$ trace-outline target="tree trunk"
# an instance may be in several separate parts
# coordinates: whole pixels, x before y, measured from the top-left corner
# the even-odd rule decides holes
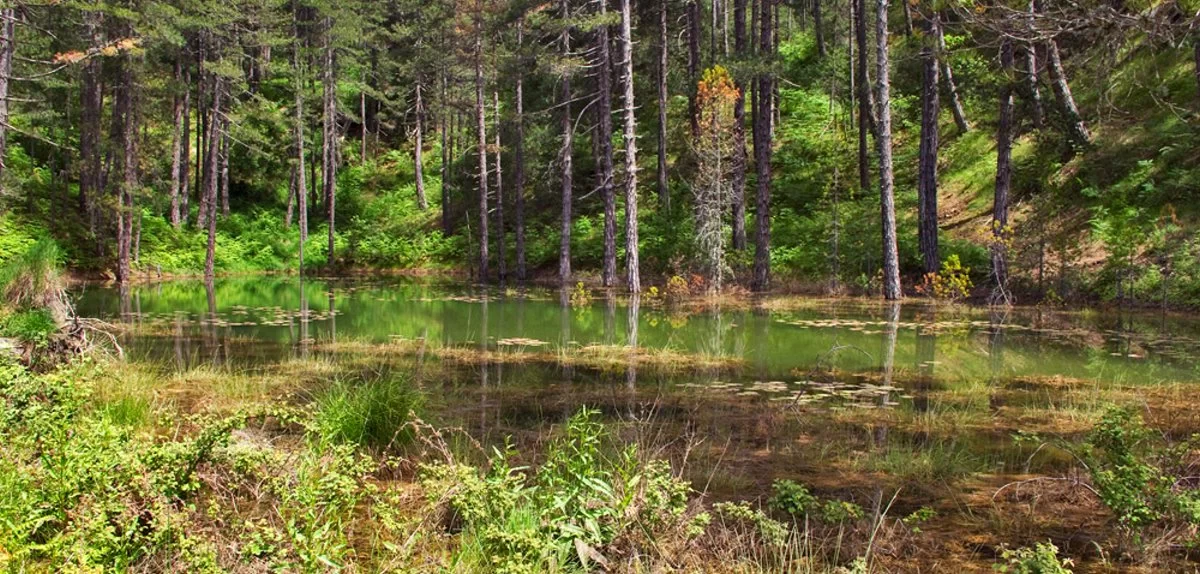
[[[359,160],[360,164],[367,162],[367,138],[366,103],[366,96],[365,92],[360,91],[360,105],[359,109],[360,113],[360,155]],[[419,98],[419,83],[418,85],[418,100]],[[419,166],[419,159],[415,165]],[[419,120],[418,127],[419,129]]]
[[[1014,63],[1013,49],[1010,40],[1004,39],[1000,49],[1000,62],[1003,81],[1000,97],[1000,107],[997,131],[997,164],[992,224],[993,238],[991,247],[994,285],[993,302],[1009,302],[1008,287],[1007,246],[1008,205],[1011,186],[1012,166],[1011,160],[1014,116],[1014,102],[1012,78]]]
[[[119,255],[117,275],[118,281],[123,284],[129,282],[133,226],[134,195],[138,186],[137,113],[135,107],[136,92],[133,57],[127,55],[122,60],[122,87],[119,91],[122,125],[121,139],[123,148],[122,159],[122,180],[120,187],[118,219],[119,231]]]
[[[285,228],[290,229],[294,220],[295,203],[297,192],[297,172],[296,167],[293,163],[290,170],[290,175],[287,204],[285,215]]]
[[[769,287],[770,263],[770,213],[771,169],[772,147],[771,132],[774,83],[770,71],[759,74],[757,89],[758,96],[753,125],[757,180],[756,199],[756,245],[752,283],[752,289],[757,292],[766,291]],[[761,57],[770,60],[774,52],[771,0],[761,0],[759,44]]]
[[[227,131],[225,127],[226,122],[222,121],[219,162],[220,168],[220,186],[222,217],[228,217],[230,213],[229,198],[229,139]]]
[[[884,295],[887,300],[892,301],[901,299],[902,295],[900,283],[896,225],[892,151],[891,116],[890,105],[890,80],[888,34],[888,10],[889,0],[876,0],[876,33],[878,100],[877,143],[880,167],[880,184],[883,250]]]
[[[524,144],[524,121],[523,66],[518,65],[515,96],[515,132],[514,152],[515,172],[514,177],[516,221],[516,253],[517,279],[522,282],[527,279],[525,240],[525,167]],[[523,30],[524,18],[518,22],[518,50],[523,56]]]
[[[180,225],[180,191],[182,163],[187,162],[182,157],[183,126],[186,121],[183,102],[186,96],[177,92],[173,98],[173,123],[171,177],[169,192],[170,205],[169,220],[177,230]],[[174,73],[175,89],[186,85],[183,79],[182,62],[178,58],[174,64]],[[184,94],[188,93],[185,88]]]
[[[502,169],[501,112],[499,94],[496,90],[493,94],[494,100],[494,125],[496,188],[496,208],[498,249],[497,258],[499,277],[502,284],[507,280],[506,243],[506,232],[504,210],[503,173]]]
[[[1063,68],[1057,42],[1052,39],[1046,42],[1047,64],[1052,87],[1064,117],[1070,141],[1076,145],[1083,146],[1090,142],[1091,136],[1081,116],[1073,96]]]
[[[821,6],[821,0],[811,0],[811,5],[814,28],[814,33],[818,55],[819,57],[824,58],[827,53],[824,37],[824,30]]]
[[[183,76],[183,100],[181,144],[180,154],[178,199],[179,203],[179,226],[185,225],[189,218],[190,170],[191,142],[191,123],[192,107],[191,80],[192,76],[190,66],[185,64]]]
[[[599,169],[599,183],[604,206],[603,233],[604,237],[602,272],[602,283],[604,287],[612,287],[615,281],[616,272],[615,219],[616,203],[613,178],[612,117],[611,93],[612,89],[610,52],[609,45],[609,28],[601,25],[597,30],[596,36],[598,59],[597,64],[597,80],[598,84],[596,108],[599,120],[596,135],[599,145],[597,162]],[[606,0],[601,0],[599,3],[601,19],[607,16]]]
[[[486,110],[484,100],[483,47],[482,41],[483,33],[482,21],[477,21],[476,26],[474,67],[475,77],[475,113],[477,137],[479,212],[479,280],[485,283],[489,281],[489,267],[488,196],[489,192],[488,185],[489,174],[487,164]]]
[[[919,153],[918,185],[919,247],[923,260],[925,274],[937,273],[940,268],[938,237],[938,156],[939,134],[938,118],[939,114],[939,66],[935,46],[938,24],[934,17],[927,20],[927,34],[921,53],[923,66],[922,89],[922,117]]]
[[[734,107],[734,145],[733,154],[731,199],[732,203],[732,249],[743,252],[748,246],[745,225],[745,192],[747,157],[745,126],[746,84],[739,73],[736,83],[738,94]],[[746,40],[746,0],[734,0],[734,39],[736,56],[740,59],[748,58]]]
[[[209,196],[206,192],[206,186],[209,168],[207,139],[211,133],[212,112],[210,108],[206,107],[203,97],[203,91],[210,88],[207,84],[213,80],[203,70],[203,55],[197,65],[200,77],[197,87],[197,104],[199,116],[198,121],[196,170],[197,174],[196,186],[199,199],[197,221],[197,228],[206,229],[209,213]]]
[[[102,62],[93,57],[85,63],[82,69],[81,109],[80,128],[80,202],[84,211],[88,216],[90,232],[95,235],[97,223],[96,202],[101,193],[101,168],[100,145],[103,99],[101,80]],[[83,15],[89,39],[89,45],[93,48],[98,48],[101,41],[99,33],[101,15],[96,12],[88,12]]]
[[[1026,69],[1026,79],[1028,95],[1030,99],[1033,126],[1037,129],[1041,129],[1044,124],[1044,110],[1039,85],[1039,77],[1037,63],[1036,44],[1027,41],[1024,45]],[[1030,24],[1032,26],[1036,11],[1035,0],[1029,0],[1028,9]]]
[[[216,170],[211,168],[205,171],[202,208],[208,211],[205,217],[207,228],[207,244],[204,276],[206,281],[210,281],[214,278],[215,269],[216,218],[217,188],[218,184]],[[214,166],[218,163],[221,103],[223,95],[223,78],[219,75],[213,74],[211,79],[212,89],[210,119],[207,137],[207,164]]]
[[[15,10],[11,7],[0,9],[0,177],[6,170],[7,136],[7,129],[10,122],[9,101],[10,87],[15,49]]]
[[[626,209],[626,222],[627,287],[629,292],[636,295],[640,292],[639,252],[638,237],[637,157],[635,103],[633,65],[631,14],[631,0],[621,0],[621,61],[624,79],[624,110],[625,177],[624,190]]]
[[[965,113],[948,58],[943,28],[939,23],[937,30],[938,55],[941,66],[941,73],[950,101],[951,108],[956,125],[960,133],[966,133],[970,131],[970,125],[966,118]],[[936,12],[933,17],[938,18]]]
[[[900,2],[902,3],[905,30],[906,35],[911,37],[913,34],[913,20],[911,8],[908,0],[904,0]]]
[[[866,0],[851,0],[854,6],[855,26],[855,41],[858,53],[856,73],[858,108],[858,165],[860,190],[865,193],[870,187],[870,161],[868,149],[868,134],[872,131],[873,105],[868,69],[868,32],[866,14]]]
[[[700,10],[698,0],[688,0],[686,7],[688,52],[687,57],[688,91],[688,113],[691,124],[691,133],[694,139],[699,132],[696,104],[696,91],[700,70],[700,36],[701,32],[700,17]]]
[[[450,224],[449,212],[450,204],[450,165],[453,159],[450,148],[452,144],[449,134],[451,127],[451,113],[449,109],[448,100],[447,80],[443,71],[441,82],[441,99],[442,103],[441,120],[441,164],[440,168],[441,224],[443,236],[449,237],[452,231]]]
[[[659,0],[659,26],[657,76],[658,133],[657,150],[657,189],[660,206],[665,210],[669,210],[670,204],[667,164],[667,108],[668,92],[667,88],[668,70],[668,0]]]
[[[424,181],[423,164],[424,107],[422,96],[422,85],[418,82],[416,86],[415,117],[416,122],[415,131],[414,165],[416,196],[419,210],[424,211],[428,208]]]
[[[332,19],[326,16],[324,26],[323,83],[323,148],[322,175],[323,191],[327,213],[327,265],[331,270],[335,263],[335,228],[337,154],[336,113],[336,86],[334,74],[334,51],[331,38],[333,25]]]
[[[561,199],[562,205],[560,229],[559,279],[563,286],[569,284],[571,277],[571,263],[570,250],[572,219],[573,181],[572,153],[573,149],[573,128],[570,101],[571,102],[570,71],[564,69],[561,79],[560,105],[562,109],[561,121],[562,145],[560,153],[561,171]],[[562,32],[561,41],[562,58],[570,57],[570,33],[571,29],[568,25]],[[561,17],[565,23],[570,16],[569,0],[561,0]]]
[[[295,152],[296,156],[296,184],[299,238],[299,255],[298,272],[303,273],[304,246],[308,235],[308,208],[307,204],[308,190],[305,155],[304,121],[303,116],[304,101],[303,94],[303,85],[299,51],[300,47],[299,37],[297,32],[293,45],[293,55],[292,64],[294,88],[293,124]]]

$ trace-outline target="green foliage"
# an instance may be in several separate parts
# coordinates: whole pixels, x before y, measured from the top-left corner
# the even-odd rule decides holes
[[[678,529],[697,536],[708,519],[706,515],[686,517],[689,484],[677,478],[666,461],[642,461],[635,447],[627,447],[614,457],[605,454],[608,435],[596,412],[585,408],[571,417],[559,438],[549,446],[545,462],[529,477],[527,469],[510,465],[515,452],[495,450],[484,473],[467,466],[443,463],[422,466],[421,483],[430,502],[446,503],[464,529],[464,540],[457,556],[462,563],[497,572],[517,573],[545,571],[549,563],[561,567],[588,559],[580,556],[580,548],[598,549],[626,536],[647,536]]]
[[[380,378],[382,379],[357,382],[338,380],[315,401],[314,424],[322,437],[332,441],[381,448],[406,444],[412,439],[412,431],[407,426],[413,415],[420,412],[423,404],[423,394],[406,378]]]
[[[0,316],[0,336],[15,338],[20,341],[38,348],[44,348],[49,341],[52,335],[58,331],[58,326],[47,309],[31,309]]]
[[[994,565],[993,568],[998,572],[1009,574],[1072,574],[1070,567],[1074,565],[1071,559],[1058,559],[1058,548],[1050,542],[1039,543],[1033,548],[1004,549],[1001,554],[1002,563]]]
[[[828,523],[839,523],[861,519],[865,514],[859,505],[849,502],[832,499],[822,501],[810,493],[806,487],[793,481],[784,479],[775,481],[772,485],[773,494],[768,500],[768,507],[775,511],[784,513],[794,517],[809,516]]]
[[[345,530],[350,516],[371,491],[364,479],[372,464],[346,447],[314,445],[292,459],[266,444],[236,439],[235,434],[249,432],[247,422],[268,417],[286,424],[303,424],[288,411],[275,409],[194,420],[195,430],[160,438],[118,421],[117,411],[95,402],[87,381],[106,375],[102,367],[85,362],[39,377],[14,364],[0,363],[0,433],[6,440],[0,451],[0,542],[6,567],[22,571],[71,565],[80,571],[146,569],[161,563],[196,572],[221,572],[217,547],[231,548],[268,569],[312,571],[338,567],[352,552]],[[233,511],[239,506],[271,509],[259,519],[240,515]],[[250,499],[240,485],[257,484]]]
[[[0,267],[0,305],[16,310],[43,309],[55,310],[65,304],[63,292],[64,284],[61,267],[62,254],[56,243],[48,239],[42,239],[28,245],[23,252],[12,257]]]
[[[956,301],[967,298],[974,285],[970,275],[971,268],[963,266],[957,254],[953,254],[944,259],[940,272],[927,274],[921,289],[926,293],[938,299]]]
[[[1158,436],[1147,428],[1136,414],[1124,409],[1110,409],[1101,419],[1090,434],[1082,452],[1082,458],[1087,463],[1095,489],[1101,500],[1112,512],[1120,525],[1136,535],[1148,527],[1175,524],[1195,526],[1200,524],[1197,502],[1197,494],[1193,489],[1176,489],[1181,470],[1187,467],[1187,454],[1193,445],[1191,441],[1178,445],[1164,444]]]
[[[759,509],[752,508],[748,502],[726,502],[714,504],[713,509],[714,516],[725,525],[737,530],[749,529],[749,535],[768,545],[779,546],[786,544],[789,534],[789,529],[787,525],[771,518]]]

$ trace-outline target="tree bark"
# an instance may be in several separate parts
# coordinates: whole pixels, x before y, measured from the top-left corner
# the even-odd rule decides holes
[[[814,26],[814,33],[818,55],[819,57],[824,58],[827,54],[824,37],[824,30],[821,6],[821,0],[811,0],[811,7]]]
[[[138,184],[137,113],[135,107],[136,93],[133,57],[126,55],[121,62],[122,67],[121,86],[119,92],[122,127],[121,138],[123,150],[122,157],[122,181],[120,185],[118,221],[119,230],[118,237],[118,263],[117,278],[119,283],[126,284],[130,278],[130,271],[133,224],[134,197]]]
[[[208,211],[205,218],[207,229],[207,244],[204,276],[206,281],[211,281],[215,275],[216,212],[217,196],[217,171],[211,168],[205,171],[202,208]],[[211,81],[212,88],[210,118],[207,137],[207,163],[212,166],[217,165],[219,152],[220,118],[220,113],[223,94],[223,78],[213,73]]]
[[[560,79],[561,88],[560,92],[562,145],[560,153],[561,175],[561,197],[562,207],[560,227],[559,279],[563,286],[569,284],[571,277],[571,262],[570,249],[572,220],[573,180],[572,152],[573,148],[573,128],[570,102],[571,100],[570,71],[565,68]],[[570,57],[570,25],[563,29],[561,40],[561,55],[565,58]],[[561,8],[561,16],[564,22],[570,17],[569,0],[560,0]]]
[[[227,122],[222,121],[219,161],[219,166],[221,202],[222,217],[228,217],[230,213],[229,196],[229,139],[226,127]]]
[[[858,165],[860,190],[865,193],[870,187],[870,163],[868,141],[868,134],[872,131],[873,101],[868,70],[868,32],[866,14],[866,0],[851,0],[854,6],[855,25],[855,41],[858,53],[856,69],[857,96],[859,117],[858,122]]]
[[[1066,123],[1068,137],[1072,143],[1081,146],[1087,145],[1091,141],[1091,136],[1084,122],[1074,99],[1062,64],[1059,50],[1056,42],[1052,39],[1046,42],[1047,60],[1047,65],[1052,87]]]
[[[885,299],[892,301],[901,299],[902,295],[900,283],[896,225],[892,151],[890,96],[890,71],[888,37],[888,10],[889,0],[876,0],[876,38],[878,95],[877,142],[880,167],[880,186],[883,251],[883,286]]]
[[[337,152],[336,115],[336,87],[334,71],[334,51],[332,39],[333,20],[327,16],[324,23],[323,76],[323,144],[322,179],[327,215],[327,265],[331,270],[335,264],[335,232]]]
[[[1024,46],[1026,70],[1026,87],[1030,101],[1033,127],[1040,130],[1044,124],[1044,109],[1040,91],[1036,47],[1035,43],[1027,42]],[[1036,8],[1034,0],[1030,0],[1028,4],[1028,11],[1031,26],[1036,13]]]
[[[694,139],[699,132],[696,104],[696,89],[700,71],[700,36],[701,32],[699,0],[688,0],[686,7],[688,52],[687,57],[688,91],[688,112],[691,128],[691,133]]]
[[[171,177],[169,192],[170,206],[169,218],[170,222],[177,230],[180,226],[180,193],[182,164],[188,161],[182,157],[184,125],[188,119],[184,116],[184,101],[188,92],[185,87],[183,94],[176,92],[173,98],[173,123]],[[175,88],[186,86],[181,59],[176,59],[174,66],[174,74]]]
[[[451,114],[448,103],[447,79],[443,70],[441,81],[441,99],[442,103],[441,118],[441,164],[440,168],[441,224],[443,236],[450,237],[452,230],[450,224],[449,210],[450,206],[450,165],[453,159],[451,148],[452,144],[449,133],[451,128]]]
[[[185,225],[189,218],[190,170],[191,142],[191,127],[192,103],[191,85],[192,77],[190,66],[184,64],[183,85],[183,100],[181,144],[180,154],[178,199],[179,203],[179,226]]]
[[[939,23],[936,34],[938,47],[938,55],[941,66],[941,73],[950,101],[951,108],[956,125],[960,133],[968,133],[971,128],[966,116],[948,58],[943,28]],[[933,17],[938,18],[936,12]]]
[[[738,92],[734,108],[734,145],[733,154],[731,199],[732,203],[732,249],[743,252],[747,245],[745,222],[746,213],[745,192],[747,161],[747,152],[745,128],[746,83],[740,76],[734,81]],[[746,0],[734,0],[734,32],[735,52],[738,59],[748,59],[746,40]]]
[[[480,14],[477,15],[476,27],[474,68],[475,78],[475,110],[478,164],[479,222],[479,280],[485,283],[489,281],[489,266],[488,197],[489,191],[488,184],[489,180],[486,123],[486,111],[484,99],[483,46],[482,38],[484,33]]]
[[[997,168],[996,173],[992,224],[993,238],[991,249],[994,285],[993,302],[1009,302],[1008,289],[1007,241],[1008,210],[1012,171],[1012,150],[1014,111],[1014,102],[1012,77],[1014,62],[1012,43],[1005,38],[1000,47],[1000,64],[1004,83],[1001,88],[999,114],[997,132]]]
[[[12,75],[13,62],[15,50],[15,9],[11,7],[0,9],[0,177],[6,171],[7,135],[10,114],[9,107],[10,79]]]
[[[612,89],[610,52],[609,45],[609,30],[607,26],[600,26],[597,30],[596,36],[598,59],[596,63],[598,86],[596,108],[599,120],[596,135],[599,144],[598,149],[599,184],[604,205],[604,215],[603,228],[604,239],[602,273],[602,283],[604,287],[613,287],[616,275],[615,196],[613,176],[613,159],[612,136],[613,130],[611,93]],[[600,0],[600,17],[605,18],[607,14],[607,0]]]
[[[503,284],[507,279],[506,242],[506,232],[504,208],[503,175],[502,166],[501,116],[500,99],[497,90],[493,93],[494,101],[494,127],[496,188],[496,204],[498,251],[497,258],[499,279]]]
[[[918,240],[926,274],[938,273],[940,267],[938,236],[938,165],[939,127],[938,123],[939,109],[939,66],[935,46],[938,25],[937,18],[929,18],[926,25],[928,33],[921,54],[923,67],[922,88],[922,118],[919,151],[918,184]]]
[[[668,0],[659,0],[659,21],[657,85],[658,126],[657,155],[657,189],[660,205],[664,210],[669,210],[670,204],[670,197],[667,167],[667,108],[668,92],[667,88],[668,70]]]
[[[428,207],[424,182],[423,165],[424,108],[422,96],[422,85],[418,82],[416,86],[415,117],[416,124],[415,129],[414,168],[415,177],[416,197],[419,209],[424,212]]]
[[[292,64],[294,91],[293,120],[294,142],[296,157],[296,185],[298,220],[299,235],[298,266],[298,272],[303,273],[304,253],[304,246],[308,236],[308,208],[307,204],[308,188],[305,154],[304,122],[303,113],[304,104],[302,72],[300,64],[300,44],[298,30],[294,29],[295,35],[293,46]]]
[[[515,132],[514,153],[515,171],[514,175],[516,222],[516,227],[515,231],[517,276],[518,281],[525,281],[527,277],[525,241],[525,164],[524,147],[524,119],[523,66],[519,65],[517,73],[515,97]],[[518,23],[518,50],[523,56],[523,26],[524,22],[523,18]]]
[[[621,0],[621,62],[624,80],[624,111],[625,176],[624,189],[626,208],[626,237],[627,275],[626,280],[628,291],[636,296],[640,291],[639,250],[638,239],[637,156],[636,135],[635,98],[634,87],[631,12],[631,0]]]
[[[101,193],[101,168],[100,145],[103,99],[101,84],[101,62],[93,57],[84,64],[82,71],[80,134],[80,202],[84,211],[88,217],[90,231],[95,235],[97,223],[96,202]],[[100,21],[102,17],[98,12],[88,12],[83,15],[90,48],[98,48],[101,42],[100,35]]]
[[[757,88],[758,98],[753,125],[757,180],[756,191],[756,245],[752,283],[752,289],[757,292],[766,291],[769,287],[770,265],[770,206],[772,146],[771,131],[773,104],[774,79],[769,71],[759,74]],[[761,0],[759,44],[761,57],[769,60],[773,55],[773,31],[771,6],[774,0]]]

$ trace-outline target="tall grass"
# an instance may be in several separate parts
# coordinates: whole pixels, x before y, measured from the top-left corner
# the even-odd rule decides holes
[[[58,246],[51,240],[43,239],[33,244],[24,252],[0,267],[0,305],[12,311],[25,311],[33,309],[44,309],[50,312],[52,318],[60,325],[65,323],[70,313],[64,289],[64,278],[60,265],[62,253]]]
[[[383,448],[405,444],[412,438],[411,429],[407,428],[413,414],[420,412],[424,399],[423,395],[410,379],[401,377],[364,381],[352,381],[338,379],[322,394],[316,398],[315,422],[321,436],[329,440],[375,448]]]

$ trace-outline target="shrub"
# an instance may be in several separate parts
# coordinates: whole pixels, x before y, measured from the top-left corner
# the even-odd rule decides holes
[[[1005,549],[1001,552],[1002,563],[993,566],[996,571],[1008,574],[1071,574],[1069,567],[1074,565],[1070,559],[1059,560],[1057,553],[1059,548],[1049,542],[1039,543],[1033,548]]]
[[[355,383],[339,380],[317,399],[314,422],[321,437],[329,440],[379,448],[407,443],[413,434],[406,426],[411,420],[413,414],[420,411],[424,397],[407,378],[390,378]]]

